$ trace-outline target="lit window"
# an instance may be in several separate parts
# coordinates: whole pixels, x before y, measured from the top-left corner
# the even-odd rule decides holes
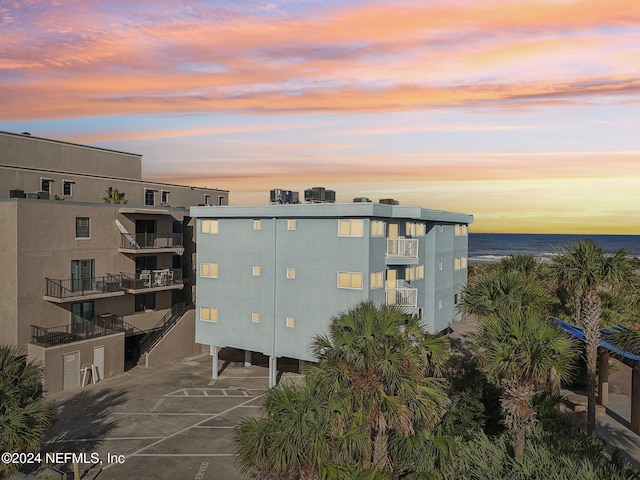
[[[424,265],[419,265],[415,267],[415,278],[418,279],[423,279],[424,277],[425,268]]]
[[[461,266],[461,259],[459,258],[455,258],[454,261],[454,270],[460,270]]]
[[[201,223],[201,229],[202,233],[207,234],[218,234],[218,220],[202,220]]]
[[[260,314],[255,312],[251,314],[251,319],[252,323],[259,323],[260,321]]]
[[[296,272],[294,268],[287,268],[287,272],[286,275],[288,279],[294,279],[296,274]]]
[[[460,259],[461,267],[461,269],[463,269],[467,268],[467,259],[468,258],[464,257]]]
[[[255,265],[252,268],[252,275],[255,276],[260,276],[261,274],[261,266]]]
[[[425,236],[426,234],[426,225],[423,223],[418,223],[416,229],[416,236]]]
[[[363,220],[338,220],[338,236],[357,237],[363,237]]]
[[[405,268],[405,280],[410,281],[412,281],[415,277],[415,268],[410,266]]]
[[[363,281],[363,274],[355,272],[338,272],[338,287],[341,288],[358,289],[362,289]]]
[[[287,229],[290,230],[296,230],[297,226],[297,221],[294,219],[289,219],[291,220],[287,220]]]
[[[76,217],[76,229],[75,234],[76,238],[90,238],[90,221],[89,217]]]
[[[204,321],[218,322],[218,311],[216,308],[208,307],[201,307],[200,310],[200,319]]]
[[[295,318],[291,317],[286,317],[286,327],[289,328],[295,328]]]
[[[259,219],[254,219],[253,222],[253,230],[261,230],[261,220]]]
[[[201,277],[219,278],[218,277],[218,264],[208,263],[202,263],[201,266]]]
[[[370,289],[375,289],[382,288],[383,286],[383,272],[372,272],[370,275]]]
[[[385,223],[382,221],[379,221],[375,220],[371,222],[371,236],[374,237],[380,237],[385,235]]]

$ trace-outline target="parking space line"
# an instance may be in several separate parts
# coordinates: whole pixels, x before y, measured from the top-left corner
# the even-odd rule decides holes
[[[193,428],[201,425],[208,421],[220,416],[224,415],[238,408],[242,407],[246,404],[255,400],[255,399],[265,395],[265,393],[258,397],[252,398],[243,403],[233,406],[222,412],[215,414],[211,414],[206,418],[193,425],[184,428],[172,434],[153,442],[146,446],[141,448],[130,454],[124,456],[125,459],[133,456],[137,456],[149,448],[153,447],[165,441],[183,433]],[[117,464],[114,463],[104,466],[103,471]],[[148,415],[159,415],[156,413],[144,413]],[[191,415],[189,414],[178,414],[181,415]],[[193,415],[199,415],[198,413]]]

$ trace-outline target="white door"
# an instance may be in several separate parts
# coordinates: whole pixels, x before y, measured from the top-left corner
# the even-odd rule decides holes
[[[75,388],[80,386],[80,351],[63,355],[63,390]]]
[[[104,378],[104,346],[102,346],[93,348],[93,359],[94,371],[96,376],[93,380],[96,382]]]

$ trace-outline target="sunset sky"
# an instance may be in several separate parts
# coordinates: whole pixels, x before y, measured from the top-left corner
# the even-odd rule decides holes
[[[474,214],[471,232],[590,233],[640,233],[640,0],[483,0],[359,1],[339,0],[224,1],[130,0],[0,1],[0,130],[68,141],[142,154],[145,179],[229,189],[231,204],[265,204],[271,188],[299,190],[319,185],[337,191],[337,201],[350,202],[355,197],[394,198],[405,204]]]

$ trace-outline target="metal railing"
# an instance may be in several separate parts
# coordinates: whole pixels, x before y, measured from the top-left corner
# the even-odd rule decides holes
[[[122,275],[116,274],[107,274],[106,276],[98,277],[84,277],[68,279],[54,279],[46,278],[45,289],[45,296],[62,299],[63,298],[111,293],[123,290],[122,283]]]
[[[400,238],[396,239],[387,239],[386,257],[391,257],[414,258],[418,258],[418,239],[409,239]]]
[[[173,305],[170,309],[147,333],[140,341],[138,344],[138,351],[142,354],[149,352],[166,334],[177,322],[188,309],[192,307],[192,305],[187,305],[183,302]]]
[[[418,289],[413,288],[402,287],[404,288],[385,288],[386,304],[389,305],[395,305],[403,307],[417,307],[417,296]]]
[[[183,235],[179,233],[121,233],[121,248],[134,250],[145,249],[181,248],[183,247]]]
[[[123,316],[112,314],[96,316],[91,320],[85,320],[79,323],[53,327],[43,327],[35,325],[31,325],[31,343],[47,347],[55,346],[103,336],[121,332],[127,333],[131,330],[137,328],[123,321]]]
[[[183,283],[183,271],[180,269],[162,269],[158,270],[143,271],[140,273],[121,273],[123,288],[134,290],[151,288],[178,285]]]

